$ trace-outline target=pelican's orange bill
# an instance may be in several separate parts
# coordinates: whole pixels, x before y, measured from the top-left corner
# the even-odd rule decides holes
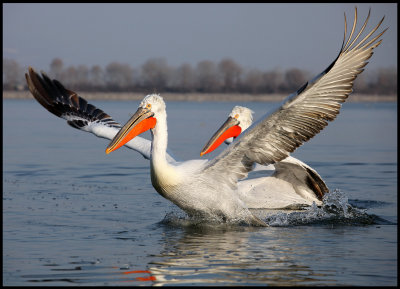
[[[147,109],[143,108],[139,108],[136,112],[131,118],[120,130],[107,147],[106,152],[107,154],[119,148],[131,140],[138,135],[150,129],[154,128],[156,124],[156,120],[153,116],[153,113]]]
[[[231,137],[237,137],[241,132],[241,128],[238,124],[238,120],[235,118],[229,117],[228,119],[221,127],[213,136],[206,145],[201,152],[200,155],[201,156],[211,152],[217,148],[222,142]]]

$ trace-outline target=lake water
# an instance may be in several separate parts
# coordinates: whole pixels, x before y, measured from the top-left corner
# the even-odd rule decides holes
[[[213,285],[365,285],[380,286],[397,285],[397,103],[345,103],[337,119],[315,137],[292,154],[318,171],[332,191],[322,208],[312,208],[303,212],[278,212],[268,216],[266,221],[272,226],[264,228],[205,223],[197,224],[190,220],[174,205],[160,196],[152,187],[149,175],[149,162],[133,151],[123,148],[109,155],[104,154],[108,141],[69,127],[65,121],[52,115],[33,100],[14,100],[4,99],[3,104],[3,285],[41,286],[56,285]],[[224,102],[168,102],[169,148],[182,160],[199,158],[200,149],[225,119],[235,104]],[[123,124],[137,108],[138,101],[90,101],[102,109]],[[272,103],[240,103],[254,110],[256,119],[269,110]],[[208,157],[213,157],[224,148],[220,147]]]

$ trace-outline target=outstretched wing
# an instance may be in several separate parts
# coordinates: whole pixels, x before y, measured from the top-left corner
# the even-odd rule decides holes
[[[373,50],[381,43],[379,39],[386,29],[376,36],[372,38],[373,33],[380,27],[384,17],[373,30],[360,40],[360,36],[366,27],[370,14],[369,14],[358,34],[353,38],[357,21],[357,9],[355,9],[354,23],[349,37],[346,42],[347,25],[345,16],[345,32],[342,47],[338,56],[324,71],[287,98],[279,108],[253,125],[230,146],[208,164],[204,171],[220,178],[220,180],[231,185],[235,186],[238,179],[245,177],[255,163],[266,165],[277,162],[285,158],[298,147],[321,131],[331,121],[335,119],[343,103],[352,91],[353,81],[362,71],[368,60],[373,55]]]
[[[65,88],[59,81],[50,79],[46,74],[42,72],[42,76],[35,72],[33,68],[29,67],[29,71],[25,74],[27,83],[30,91],[36,100],[45,108],[50,112],[55,115],[66,120],[69,125],[80,130],[92,133],[98,137],[112,139],[118,132],[122,126],[114,120],[106,113],[102,110],[89,103],[83,98],[79,96],[74,92]],[[124,145],[141,153],[146,159],[150,159],[151,142],[146,139],[138,137]]]
[[[74,92],[65,88],[59,81],[50,79],[43,71],[42,73],[42,77],[35,72],[33,68],[29,67],[29,74],[25,74],[29,90],[37,101],[50,112],[59,117],[66,119],[68,124],[75,128],[91,132],[94,123],[100,123],[105,126],[110,127],[121,128],[121,125],[113,120],[110,116],[100,109],[87,102],[84,98],[80,97]]]

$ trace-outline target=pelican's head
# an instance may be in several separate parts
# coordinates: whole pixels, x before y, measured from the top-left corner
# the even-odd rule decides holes
[[[147,95],[142,101],[139,106],[139,108],[143,108],[144,109],[146,108],[150,110],[154,113],[156,119],[160,113],[164,113],[166,109],[166,105],[162,97],[158,94],[150,94],[152,95]]]
[[[200,156],[211,152],[217,148],[224,140],[226,144],[230,144],[239,134],[247,129],[252,123],[252,115],[253,111],[248,108],[240,106],[235,106],[232,110],[225,122],[213,136],[202,150]]]
[[[146,131],[155,127],[157,122],[157,118],[163,114],[165,114],[165,103],[163,99],[160,95],[155,94],[151,94],[146,96],[142,101],[139,106],[136,112],[120,130],[111,141],[106,150],[107,154],[119,148],[131,140],[138,135]]]

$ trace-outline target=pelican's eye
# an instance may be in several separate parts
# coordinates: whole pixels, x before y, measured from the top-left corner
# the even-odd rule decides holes
[[[237,114],[233,117],[237,119],[239,118],[239,114]]]
[[[147,109],[151,109],[152,106],[149,102],[146,106]]]

